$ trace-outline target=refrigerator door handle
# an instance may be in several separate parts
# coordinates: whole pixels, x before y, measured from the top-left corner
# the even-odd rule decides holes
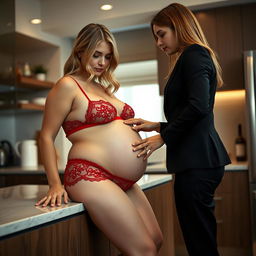
[[[252,51],[246,51],[245,54],[244,58],[245,72],[244,71],[245,79],[246,98],[247,110],[248,108],[247,115],[247,120],[248,128],[247,126],[248,140],[247,147],[249,155],[249,174],[250,182],[255,182],[256,180],[256,138],[255,134],[256,128],[256,113],[255,90],[256,92],[255,83],[255,65],[254,52]]]

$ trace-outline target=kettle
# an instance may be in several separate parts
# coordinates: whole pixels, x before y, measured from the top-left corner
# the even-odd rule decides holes
[[[4,167],[12,165],[14,161],[14,156],[12,147],[9,141],[5,140],[1,141],[0,142],[0,167]]]

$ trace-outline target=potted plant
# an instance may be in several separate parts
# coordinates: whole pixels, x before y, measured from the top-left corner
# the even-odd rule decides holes
[[[47,69],[42,65],[36,65],[35,67],[34,65],[33,72],[38,80],[45,81],[46,79]]]

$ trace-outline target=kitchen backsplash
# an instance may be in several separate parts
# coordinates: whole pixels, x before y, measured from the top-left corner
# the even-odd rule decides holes
[[[214,113],[215,119],[215,124],[216,128],[226,147],[230,155],[232,162],[235,162],[235,139],[238,135],[238,124],[242,125],[243,136],[246,138],[246,129],[245,106],[245,90],[235,90],[231,91],[216,92]]]

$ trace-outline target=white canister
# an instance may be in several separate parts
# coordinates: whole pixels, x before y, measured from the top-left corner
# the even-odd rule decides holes
[[[25,140],[23,141],[19,141],[15,144],[15,148],[16,152],[21,159],[21,166],[24,167],[37,167],[38,165],[38,151],[37,144],[36,140]]]
[[[44,73],[37,73],[36,76],[37,79],[43,81],[47,80],[46,79],[46,74]]]

